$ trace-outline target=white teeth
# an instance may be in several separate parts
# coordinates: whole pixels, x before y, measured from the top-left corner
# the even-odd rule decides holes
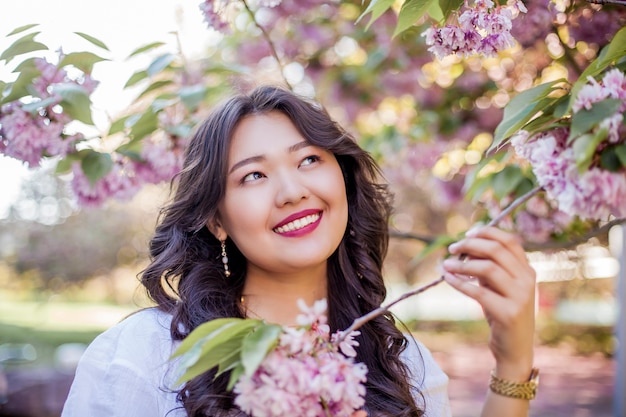
[[[275,228],[274,231],[278,233],[283,233],[300,229],[318,220],[321,214],[317,213],[318,214],[312,214],[299,219],[297,219],[282,226]]]

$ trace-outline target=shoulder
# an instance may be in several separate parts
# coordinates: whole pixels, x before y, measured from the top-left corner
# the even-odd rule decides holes
[[[425,407],[425,416],[435,416],[439,417],[451,415],[448,393],[448,384],[449,378],[440,367],[433,357],[429,349],[409,334],[405,336],[407,340],[407,347],[402,354],[402,359],[409,369],[412,387],[415,389],[415,399]]]
[[[447,384],[448,378],[433,357],[429,349],[411,335],[406,335],[407,343],[407,347],[402,354],[402,358],[412,372],[413,382],[419,386],[426,384],[430,385],[435,384]]]
[[[179,416],[185,415],[177,401],[177,393],[175,383],[178,372],[176,364],[169,360],[177,344],[172,341],[170,334],[171,316],[156,309],[152,308],[136,312],[96,337],[83,354],[76,371],[74,380],[63,410],[62,417],[146,417],[160,415]]]
[[[149,308],[135,312],[101,334],[92,342],[86,351],[84,356],[93,360],[101,360],[107,363],[117,360],[145,361],[149,358],[153,360],[168,359],[172,351],[173,344],[170,334],[171,315],[154,308]]]

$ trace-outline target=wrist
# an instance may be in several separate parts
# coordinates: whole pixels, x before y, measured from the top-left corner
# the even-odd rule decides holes
[[[531,400],[535,398],[539,383],[539,368],[532,368],[529,374],[524,379],[518,380],[511,380],[500,377],[496,375],[495,370],[491,373],[489,384],[489,389],[496,394],[507,397],[526,400]]]

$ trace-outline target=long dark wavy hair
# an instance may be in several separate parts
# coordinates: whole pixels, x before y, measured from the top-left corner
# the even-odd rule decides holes
[[[171,333],[174,340],[181,340],[200,324],[219,317],[244,317],[244,311],[240,302],[247,266],[245,258],[229,238],[226,242],[232,276],[226,278],[221,260],[220,242],[207,229],[206,224],[216,216],[218,204],[224,196],[229,146],[234,130],[243,118],[250,115],[280,112],[288,116],[308,143],[332,151],[340,165],[346,186],[349,213],[346,231],[338,247],[328,260],[328,314],[331,331],[347,328],[354,319],[378,307],[387,295],[381,271],[388,246],[388,223],[391,207],[391,198],[386,186],[379,183],[380,171],[371,156],[357,145],[354,139],[332,119],[320,105],[279,87],[263,86],[249,93],[237,95],[224,102],[199,126],[188,145],[183,169],[179,175],[173,199],[161,212],[159,224],[150,245],[151,263],[141,276],[141,281],[160,309],[173,315]],[[399,356],[408,343],[390,313],[370,321],[361,328],[357,360],[366,364],[368,370],[366,390],[366,407],[369,416],[420,416],[424,413],[416,403],[410,383],[409,372]],[[179,391],[178,396],[189,416],[245,416],[233,403],[233,394],[227,391],[228,372],[214,379],[215,369],[191,380]]]

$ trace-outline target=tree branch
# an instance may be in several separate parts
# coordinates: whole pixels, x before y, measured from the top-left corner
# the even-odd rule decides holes
[[[272,55],[276,61],[279,67],[280,73],[283,80],[289,89],[293,91],[293,86],[289,82],[285,76],[284,71],[284,66],[277,52],[277,50],[267,31],[265,29],[256,19],[254,12],[250,7],[247,0],[241,0],[246,10],[250,16],[255,25],[261,32],[264,38],[268,44],[270,48]]]
[[[381,306],[365,315],[355,319],[351,325],[345,330],[340,332],[335,344],[340,344],[351,332],[356,330],[372,319],[385,313],[394,305],[408,298],[421,293],[439,284],[444,281],[444,277],[442,276],[414,290],[407,292],[396,299],[383,306]],[[543,187],[537,187],[516,199],[497,216],[490,221],[486,226],[495,226],[515,209],[541,191]],[[464,254],[459,257],[464,258]]]
[[[582,235],[570,240],[566,242],[552,241],[541,243],[526,243],[523,248],[528,251],[538,251],[552,249],[566,249],[573,248],[580,244],[584,243],[594,237],[607,233],[614,226],[626,223],[626,218],[619,219],[615,219],[597,228],[595,228]]]
[[[586,1],[593,4],[608,5],[615,5],[626,6],[626,0],[588,0]]]

